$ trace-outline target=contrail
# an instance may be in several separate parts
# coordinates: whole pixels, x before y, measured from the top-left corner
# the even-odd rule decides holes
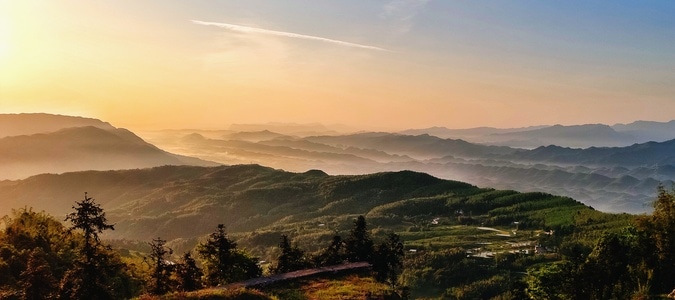
[[[214,26],[227,29],[232,31],[246,33],[255,33],[259,34],[279,36],[302,39],[319,41],[336,44],[344,46],[381,51],[390,51],[383,48],[372,46],[353,43],[337,40],[320,37],[287,32],[270,30],[245,26],[215,22],[208,22],[196,20],[191,20],[192,23],[208,26]]]

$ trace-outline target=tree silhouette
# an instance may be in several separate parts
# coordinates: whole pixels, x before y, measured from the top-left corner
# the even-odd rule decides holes
[[[114,230],[114,226],[108,223],[102,208],[86,193],[84,199],[73,206],[74,212],[68,214],[65,220],[72,223],[71,231],[78,230],[82,232],[83,241],[79,256],[76,261],[74,267],[66,272],[60,286],[60,294],[61,298],[78,299],[112,299],[114,290],[109,281],[109,277],[121,274],[122,265],[115,258],[108,248],[102,245],[99,236],[104,230]]]
[[[198,267],[194,258],[193,259],[190,252],[186,252],[182,257],[180,262],[176,266],[175,272],[178,289],[182,291],[193,291],[201,288],[202,286],[201,278],[203,274],[202,270]]]
[[[249,256],[245,253],[236,249],[237,244],[228,238],[225,232],[223,224],[219,224],[216,232],[212,233],[205,243],[200,243],[197,247],[198,254],[202,260],[202,263],[205,269],[205,276],[208,285],[213,286],[260,276],[262,272],[255,258]]]
[[[100,205],[95,203],[93,198],[87,196],[86,191],[85,194],[84,201],[76,202],[76,206],[71,207],[76,211],[71,213],[67,214],[65,221],[69,221],[73,224],[72,229],[77,229],[81,230],[84,238],[82,253],[85,258],[87,263],[90,264],[95,257],[96,248],[100,245],[100,239],[98,234],[103,232],[105,230],[114,230],[114,225],[107,223],[107,219]]]
[[[345,259],[344,247],[344,243],[340,235],[335,235],[332,240],[330,245],[321,252],[315,259],[316,264],[320,266],[324,266],[335,265],[343,263]]]
[[[308,262],[305,257],[305,253],[295,245],[291,245],[287,235],[282,235],[280,243],[278,245],[281,250],[281,253],[277,260],[276,265],[272,268],[272,272],[277,273],[282,273],[289,272],[306,268],[310,266]]]
[[[354,226],[350,233],[350,235],[346,242],[346,252],[348,261],[352,262],[371,261],[373,253],[373,242],[368,231],[365,217],[359,216],[354,222]]]
[[[162,295],[168,292],[171,287],[171,274],[173,267],[168,260],[168,256],[172,254],[173,251],[169,248],[165,246],[166,241],[158,237],[150,242],[151,251],[150,255],[146,258],[152,269],[151,279],[149,283],[149,293],[156,295]]]
[[[403,244],[398,235],[394,233],[390,233],[387,237],[386,241],[378,245],[377,249],[373,257],[373,269],[375,272],[377,281],[386,282],[394,289],[398,283],[398,278],[402,271],[403,267],[403,261],[404,249]]]

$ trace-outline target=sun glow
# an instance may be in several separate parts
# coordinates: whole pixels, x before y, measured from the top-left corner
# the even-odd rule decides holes
[[[8,55],[9,51],[9,39],[7,38],[8,34],[6,33],[6,29],[2,27],[0,27],[0,59],[4,59]]]
[[[12,41],[15,37],[13,36],[12,29],[12,24],[13,18],[10,11],[10,5],[9,1],[0,0],[0,69],[8,70],[11,60],[11,56],[13,51],[14,46]]]
[[[8,59],[10,52],[10,33],[9,22],[4,18],[0,18],[0,63],[4,64],[5,60]]]

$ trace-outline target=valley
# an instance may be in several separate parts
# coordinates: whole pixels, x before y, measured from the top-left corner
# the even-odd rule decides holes
[[[562,240],[573,236],[586,248],[608,231],[614,231],[628,225],[636,217],[626,214],[611,214],[600,212],[569,198],[540,193],[528,193],[480,188],[462,182],[442,180],[423,173],[406,171],[359,175],[330,176],[320,171],[293,173],[255,165],[213,167],[167,166],[149,169],[114,171],[90,171],[52,175],[46,174],[4,184],[0,189],[2,207],[34,207],[55,216],[65,215],[81,190],[87,190],[102,206],[116,229],[103,235],[114,247],[143,252],[150,251],[144,242],[159,237],[166,239],[168,246],[178,253],[190,251],[218,224],[223,224],[236,243],[262,261],[274,261],[278,253],[277,244],[281,235],[288,236],[307,253],[318,253],[336,235],[347,235],[353,219],[360,215],[365,216],[372,239],[381,241],[390,233],[398,234],[404,243],[406,269],[401,276],[414,295],[439,295],[450,293],[447,288],[463,282],[452,278],[454,263],[437,269],[436,275],[450,276],[446,283],[437,283],[421,264],[434,263],[435,259],[469,259],[466,280],[498,280],[502,285],[517,279],[502,279],[503,272],[525,272],[533,264],[554,260],[557,256],[547,256],[544,251],[552,251]],[[495,270],[493,262],[506,257],[517,259]],[[474,293],[479,291],[467,286]]]
[[[670,187],[675,179],[674,142],[667,139],[671,123],[637,122],[632,124],[614,126],[632,134],[634,142],[652,136],[639,129],[646,127],[662,133],[659,138],[666,141],[611,147],[569,148],[543,144],[531,150],[513,147],[476,144],[459,139],[439,137],[427,134],[424,130],[406,131],[410,134],[380,132],[348,134],[331,132],[327,135],[302,135],[307,132],[274,133],[274,125],[256,127],[265,130],[246,132],[204,132],[185,130],[149,132],[144,135],[149,141],[173,152],[227,164],[244,164],[253,163],[296,172],[319,169],[329,174],[364,174],[387,171],[410,170],[427,173],[441,178],[468,182],[480,186],[531,192],[544,192],[568,196],[603,211],[639,213],[648,212],[658,184]],[[546,133],[550,141],[565,144],[565,140],[597,140],[603,138],[590,133],[580,137],[585,130],[584,126],[541,126],[531,130],[563,132],[558,135]],[[506,130],[482,129],[458,131],[436,129],[427,131],[441,136],[474,137],[479,134],[489,137]]]
[[[317,259],[336,236],[347,236],[357,216],[367,219],[368,233],[376,241],[386,240],[392,233],[401,240],[403,267],[397,281],[415,298],[482,298],[510,294],[526,297],[522,285],[541,288],[536,267],[568,261],[583,265],[573,255],[592,255],[597,243],[612,234],[621,234],[647,217],[634,215],[651,211],[654,199],[664,197],[662,186],[673,185],[673,141],[651,142],[624,147],[567,148],[558,146],[542,146],[531,150],[511,147],[477,144],[458,139],[380,132],[344,134],[333,131],[320,133],[321,127],[286,126],[287,132],[219,130],[176,130],[145,133],[145,140],[132,132],[88,120],[84,127],[69,127],[75,118],[56,116],[68,122],[45,131],[0,138],[6,180],[0,182],[0,214],[11,216],[30,207],[58,219],[68,214],[81,194],[88,192],[102,207],[115,228],[101,235],[126,261],[136,261],[151,251],[148,241],[162,241],[175,253],[193,253],[218,223],[247,255],[259,261],[268,274],[280,255],[279,237],[287,237],[306,254],[307,260]],[[300,285],[308,287],[331,280],[359,282],[353,289],[380,295],[393,295],[402,291],[368,282],[367,277],[322,277],[279,283],[263,290],[261,295],[290,297],[289,286]],[[323,293],[310,287],[305,293]],[[304,129],[305,136],[293,130]],[[33,168],[19,166],[32,163]]]
[[[326,300],[523,300],[675,300],[675,14],[675,1],[439,1],[435,0],[249,1],[76,1],[0,0],[0,300]]]

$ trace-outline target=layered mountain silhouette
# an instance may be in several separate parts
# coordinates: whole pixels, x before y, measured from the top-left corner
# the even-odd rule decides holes
[[[85,127],[90,126],[108,130],[116,128],[110,124],[97,119],[69,116],[40,113],[26,113],[24,114],[0,114],[0,138],[9,136],[30,135],[40,133],[52,132],[67,128],[76,127]]]
[[[0,179],[17,179],[43,173],[57,173],[86,170],[109,170],[151,167],[165,165],[216,165],[216,163],[166,152],[148,143],[128,130],[116,128],[109,124],[93,119],[37,114],[39,115],[0,115],[4,126],[2,131],[7,134],[30,133],[23,135],[6,136],[0,139]],[[67,127],[73,125],[78,125],[90,124],[82,127]],[[31,122],[45,122],[36,126]]]
[[[229,164],[255,163],[291,171],[302,172],[312,169],[320,169],[330,174],[363,174],[386,171],[413,170],[427,173],[441,178],[459,180],[482,186],[527,191],[547,192],[569,196],[604,211],[638,213],[648,211],[659,184],[668,186],[674,181],[675,157],[674,141],[640,143],[624,147],[610,147],[572,148],[552,145],[538,147],[530,150],[512,147],[476,144],[459,139],[446,139],[427,134],[409,135],[398,133],[375,132],[341,135],[328,135],[301,137],[276,134],[270,131],[239,134],[231,134],[222,138],[207,138],[200,134],[183,132],[157,140],[162,147],[198,157]],[[582,126],[554,126],[530,129],[526,131],[541,138],[550,137],[593,140],[592,135],[602,135],[619,139],[627,137],[606,125],[586,125]],[[504,132],[496,132],[488,128],[477,130],[492,135],[523,135],[522,131],[508,129]],[[268,136],[268,140],[259,139]],[[255,134],[256,140],[250,139]]]
[[[342,147],[355,147],[367,149],[376,149],[395,154],[414,156],[420,158],[439,157],[437,156],[451,155],[469,157],[479,157],[490,155],[511,154],[518,150],[508,147],[490,146],[474,144],[458,139],[444,139],[426,134],[418,135],[407,135],[387,133],[361,133],[359,134],[337,136],[323,136],[307,137],[306,140]]]
[[[613,146],[630,144],[635,140],[633,136],[629,134],[617,132],[611,126],[600,124],[590,124],[588,125],[565,126],[557,125],[543,128],[513,132],[492,134],[491,137],[498,140],[507,141],[513,145],[519,143],[521,147],[535,147],[539,145],[560,145],[581,148],[591,145],[600,147],[605,146]],[[502,141],[501,144],[509,144]]]
[[[634,137],[636,143],[643,143],[651,141],[656,141],[656,142],[669,140],[671,139],[675,139],[675,120],[667,122],[639,121],[627,124],[617,124],[612,126],[613,129],[622,133],[628,134]]]
[[[479,127],[463,129],[453,129],[435,126],[434,127],[419,129],[410,129],[398,132],[405,135],[419,135],[426,134],[436,136],[442,138],[450,138],[470,140],[475,139],[481,139],[487,136],[494,135],[511,133],[539,129],[549,127],[547,126],[535,126],[519,128],[505,128],[483,127]]]
[[[668,186],[675,181],[675,140],[635,143],[627,146],[578,148],[558,145],[544,145],[529,149],[475,143],[455,138],[444,138],[428,134],[412,134],[373,132],[341,135],[315,124],[238,125],[245,131],[227,130],[174,130],[145,133],[149,143],[129,131],[95,119],[42,114],[21,114],[17,115],[0,115],[1,132],[7,136],[0,138],[0,179],[18,179],[42,173],[60,173],[73,171],[135,169],[167,165],[258,164],[294,172],[320,169],[329,174],[355,175],[389,171],[412,170],[427,173],[440,178],[464,181],[479,186],[511,189],[528,192],[546,192],[568,196],[605,211],[638,213],[648,211],[659,184]],[[525,138],[529,141],[550,139],[559,142],[564,140],[602,143],[647,137],[664,138],[673,133],[668,131],[675,123],[640,122],[622,125],[543,126],[520,129],[505,129],[481,128],[451,131],[477,137],[514,140]],[[311,130],[322,131],[321,135],[303,136]],[[438,133],[449,132],[442,128],[433,128]],[[275,132],[275,128],[287,132]]]
[[[654,167],[675,165],[675,140],[663,142],[650,142],[624,147],[594,147],[583,149],[575,149],[556,146],[551,146],[541,147],[528,151],[522,151],[508,157],[509,159],[517,161],[547,162],[551,163],[583,165],[588,166],[601,166]]]
[[[555,145],[563,147],[583,148],[594,147],[618,147],[627,146],[637,143],[643,143],[651,141],[660,142],[675,139],[675,120],[668,122],[638,121],[627,124],[606,125],[600,124],[538,126],[505,129],[488,127],[483,127],[464,129],[450,129],[443,127],[436,127],[421,129],[406,130],[400,133],[412,135],[428,134],[444,138],[463,139],[470,142],[532,149],[542,146]]]

